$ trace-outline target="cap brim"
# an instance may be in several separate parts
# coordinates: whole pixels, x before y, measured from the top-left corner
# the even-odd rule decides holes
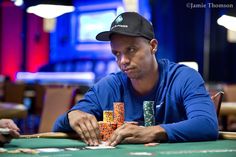
[[[110,31],[105,31],[103,32],[102,32],[98,34],[97,33],[96,39],[100,41],[110,41],[110,38],[112,34],[119,34],[128,36],[139,37],[143,37],[147,39],[151,39],[147,37],[142,35],[134,34],[126,32],[122,32]]]
[[[100,41],[110,41],[110,35],[114,32],[109,31],[106,31],[102,32],[98,34],[97,33],[96,39]]]

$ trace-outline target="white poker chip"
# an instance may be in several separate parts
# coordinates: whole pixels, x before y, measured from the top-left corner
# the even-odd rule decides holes
[[[10,133],[10,129],[6,128],[0,128],[0,134],[5,135],[9,134]]]

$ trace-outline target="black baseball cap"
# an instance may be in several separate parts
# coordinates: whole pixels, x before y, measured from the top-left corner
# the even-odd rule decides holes
[[[100,41],[110,41],[110,38],[112,34],[119,34],[126,35],[130,36],[143,37],[150,40],[154,38],[154,33],[152,24],[149,21],[139,14],[135,12],[124,12],[116,17],[116,18],[112,23],[110,29],[110,31],[105,31],[98,34],[97,33],[96,39]]]

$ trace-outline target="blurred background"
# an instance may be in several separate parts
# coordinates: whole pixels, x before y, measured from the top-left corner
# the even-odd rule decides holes
[[[180,1],[172,0],[72,0],[0,0],[0,99],[1,103],[8,103],[7,108],[0,118],[10,117],[15,119],[21,127],[23,133],[33,133],[38,132],[43,119],[43,115],[52,115],[52,107],[49,111],[45,111],[45,107],[48,103],[55,108],[55,102],[49,99],[61,97],[65,95],[65,90],[70,90],[67,98],[56,103],[63,102],[65,110],[77,102],[91,86],[109,73],[119,71],[113,56],[110,51],[109,42],[96,41],[95,37],[97,33],[105,30],[109,30],[111,23],[118,14],[127,11],[134,11],[139,13],[151,21],[155,30],[156,37],[159,43],[157,54],[157,59],[166,58],[175,62],[180,62],[188,65],[198,70],[204,79],[209,92],[215,93],[218,91],[225,91],[223,102],[236,102],[236,1],[232,0],[182,0]],[[221,129],[228,130],[236,130],[235,121],[234,116],[225,116],[219,117],[224,120]],[[65,111],[58,111],[52,119]],[[19,112],[15,104],[22,105]],[[51,8],[46,8],[41,4],[46,4]],[[65,103],[70,105],[65,107]],[[61,8],[62,5],[67,8]],[[60,8],[52,8],[54,6]],[[58,12],[62,10],[66,12]]]

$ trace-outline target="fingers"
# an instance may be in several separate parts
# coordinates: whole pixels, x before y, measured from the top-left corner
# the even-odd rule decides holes
[[[76,132],[77,133],[78,133],[81,139],[82,140],[87,144],[89,144],[83,133],[83,132],[79,125],[78,125],[73,128]]]
[[[107,141],[107,145],[113,146],[117,145],[117,144],[122,142],[122,140],[129,136],[129,132],[125,131],[126,129],[127,124],[124,124],[116,130],[112,135],[110,139]]]
[[[19,132],[20,130],[14,122],[15,121],[10,120],[8,124],[8,128],[13,129],[11,130],[15,130]]]
[[[10,130],[9,135],[10,133],[10,138],[19,138],[20,136],[19,132],[15,130]]]
[[[7,128],[12,129],[10,130],[15,130],[19,132],[20,130],[14,122],[13,120],[9,119],[1,119],[0,122],[0,127]]]
[[[97,144],[101,143],[99,137],[99,129],[97,121],[95,117],[91,117],[90,123],[86,123],[86,126],[89,132],[90,137],[92,141],[93,145],[99,145]]]
[[[0,127],[4,128],[8,128],[10,130],[9,133],[10,134],[4,135],[0,135],[0,142],[3,143],[8,143],[12,140],[11,139],[15,138],[19,138],[20,134],[19,133],[20,130],[14,122],[13,120],[9,119],[1,119],[0,122]]]
[[[0,143],[5,144],[3,143],[8,143],[14,138],[19,138],[20,136],[19,132],[15,130],[9,129],[9,133],[5,134],[0,134]]]
[[[147,128],[135,125],[137,124],[135,123],[125,123],[115,131],[114,132],[109,140],[108,139],[107,145],[115,146],[116,145],[120,143],[145,143],[148,139],[148,141],[152,139],[149,139],[145,137],[151,135],[152,138],[152,134],[148,135],[150,133],[145,131],[147,131]]]
[[[89,145],[98,145],[98,141],[96,140],[94,134],[95,136],[95,131],[93,127],[92,128],[91,123],[92,122],[88,121],[84,123],[81,123],[79,124],[80,126],[86,141],[87,141]]]
[[[86,141],[89,142],[86,144],[91,145],[97,145],[95,146],[99,145],[100,141],[99,143],[99,135],[97,135],[98,133],[97,134],[98,127],[96,130],[96,124],[94,127],[92,123],[96,123],[96,121],[93,121],[89,120],[87,121],[83,122],[85,123],[80,123],[80,126]]]
[[[107,145],[114,146],[116,146],[118,143],[122,143],[121,142],[124,138],[125,137],[120,134],[115,133],[115,134],[112,135],[112,136],[109,140],[107,144]]]
[[[100,143],[98,127],[97,121],[95,117],[94,116],[87,113],[81,112],[83,111],[71,111],[68,115],[69,121],[72,128],[79,134],[81,138],[86,144],[91,145],[97,145]]]

